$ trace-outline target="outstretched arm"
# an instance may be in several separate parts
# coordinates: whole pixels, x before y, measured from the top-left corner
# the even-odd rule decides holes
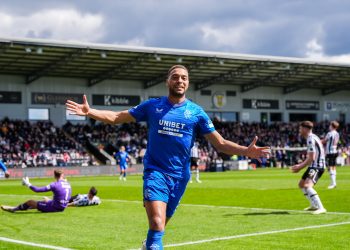
[[[5,173],[5,177],[8,178],[9,178],[10,175],[5,164],[0,160],[0,167],[3,171]]]
[[[4,163],[0,160],[0,168],[4,171],[2,172],[7,172],[7,168]]]
[[[67,100],[66,104],[66,108],[71,114],[83,116],[87,116],[96,120],[101,121],[105,123],[112,124],[117,124],[124,123],[133,122],[135,121],[134,117],[129,114],[128,110],[126,110],[118,112],[106,110],[99,110],[90,108],[89,104],[88,103],[86,95],[83,95],[83,103],[79,104],[73,101],[69,100]]]
[[[49,186],[39,187],[37,187],[32,185],[28,187],[33,191],[38,193],[41,192],[46,192],[51,191],[51,188]]]
[[[225,139],[216,131],[213,132],[205,135],[205,138],[220,152],[230,155],[243,155],[254,159],[261,160],[259,158],[263,157],[267,157],[270,155],[271,151],[270,147],[258,147],[255,145],[257,141],[258,137],[255,137],[253,141],[248,147],[242,146],[240,145]]]
[[[43,187],[39,187],[33,186],[30,182],[28,177],[24,177],[22,180],[22,185],[26,186],[32,190],[32,191],[37,192],[46,192],[51,191],[51,189],[50,185],[45,186]]]

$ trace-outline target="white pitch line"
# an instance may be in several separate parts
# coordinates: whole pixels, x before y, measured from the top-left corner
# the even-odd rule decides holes
[[[311,212],[300,210],[290,210],[286,209],[270,208],[253,208],[249,207],[231,206],[210,205],[204,204],[192,204],[180,203],[180,206],[201,207],[205,208],[224,209],[233,209],[246,210],[267,211],[275,211],[288,212],[303,213],[308,214]],[[129,200],[109,199],[103,199],[103,201],[117,202],[124,203],[129,203],[142,204],[143,202],[144,201],[133,200]],[[0,194],[0,196],[8,196],[35,197],[40,197],[42,198],[44,196],[32,195],[27,195],[7,194]],[[327,212],[327,214],[342,215],[350,215],[350,213],[348,212]]]
[[[67,248],[56,246],[49,245],[36,243],[25,241],[17,240],[4,237],[0,237],[0,241],[9,242],[17,244],[32,246],[37,247],[49,249],[62,250],[73,250],[69,248]]]
[[[315,229],[327,227],[331,227],[350,224],[350,221],[346,221],[348,222],[343,222],[328,224],[310,226],[294,228],[278,230],[262,232],[253,233],[237,235],[207,239],[202,240],[194,241],[179,243],[165,245],[164,247],[176,247],[190,245],[200,244],[218,241],[228,240],[240,238],[251,237],[257,236],[275,234],[282,233],[296,231],[300,231],[308,229]]]

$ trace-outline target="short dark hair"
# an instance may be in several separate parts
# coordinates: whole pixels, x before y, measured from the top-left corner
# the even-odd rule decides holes
[[[173,65],[168,71],[167,78],[169,78],[169,75],[170,77],[172,71],[177,68],[180,68],[186,70],[188,72],[189,72],[187,68],[185,66],[181,65]]]
[[[304,121],[300,123],[300,126],[305,128],[312,129],[313,127],[313,123],[310,121]]]
[[[92,186],[89,191],[89,193],[93,196],[95,196],[97,193],[97,189],[93,186]]]
[[[339,127],[339,123],[336,121],[332,121],[330,125],[335,129],[337,129]]]
[[[62,170],[56,169],[55,171],[54,169],[54,174],[55,178],[60,178],[62,176],[63,172]]]

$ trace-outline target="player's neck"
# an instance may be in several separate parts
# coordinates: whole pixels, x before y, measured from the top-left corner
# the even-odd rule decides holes
[[[184,95],[181,97],[179,97],[168,95],[168,99],[170,103],[175,104],[179,104],[185,101],[186,99],[185,95]]]

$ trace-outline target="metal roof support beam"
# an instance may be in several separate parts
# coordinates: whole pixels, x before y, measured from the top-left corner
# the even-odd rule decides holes
[[[48,74],[49,72],[67,64],[75,59],[79,58],[85,54],[88,53],[88,50],[83,49],[79,49],[59,59],[32,73],[26,76],[26,84],[29,84],[43,76]]]
[[[90,87],[99,83],[105,80],[110,79],[115,75],[120,73],[125,70],[133,68],[133,67],[138,65],[152,55],[148,54],[144,54],[134,59],[129,61],[121,65],[118,65],[118,67],[115,67],[104,72],[88,80],[88,86]]]
[[[160,75],[151,80],[148,81],[144,83],[144,89],[146,89],[157,85],[166,79],[167,75],[168,74],[163,74],[161,75]]]
[[[322,95],[325,95],[323,96],[327,95],[337,92],[342,91],[340,90],[344,90],[344,88],[324,88],[326,89],[322,89]]]
[[[246,92],[256,88],[264,86],[268,86],[269,84],[277,82],[281,80],[286,79],[290,77],[294,76],[306,71],[308,69],[312,68],[312,66],[298,66],[288,71],[287,70],[282,72],[280,72],[272,76],[266,77],[266,78],[259,81],[255,81],[241,86],[241,92]]]
[[[336,78],[340,76],[345,76],[349,74],[350,74],[350,71],[344,70],[340,70],[340,71],[330,74],[325,74],[315,79],[309,81],[305,81],[301,83],[296,84],[291,86],[287,86],[283,88],[283,92],[284,94],[288,94],[304,88],[309,88],[314,86],[318,84],[319,83],[323,82]],[[326,91],[325,94],[328,94]]]
[[[0,54],[2,54],[6,52],[11,45],[9,44],[1,44],[0,47]]]
[[[303,88],[303,86],[299,85],[292,85],[294,86],[289,86],[283,87],[283,94],[288,94],[299,90]]]
[[[246,65],[238,68],[239,69],[232,70],[226,73],[221,74],[206,81],[198,83],[196,83],[195,88],[195,90],[200,90],[207,87],[212,85],[215,84],[227,81],[242,75],[250,72],[254,69],[258,69],[264,67],[270,63],[268,62],[262,61],[260,62]]]
[[[11,45],[7,44],[1,44],[0,47],[0,55],[5,54],[8,49],[9,49]],[[5,65],[1,65],[0,69],[2,69],[7,66],[6,63]]]
[[[336,87],[331,87],[322,89],[322,95],[327,95],[341,91],[346,90],[350,90],[350,84],[345,84],[347,85],[344,85]]]
[[[146,82],[145,81],[144,88],[146,89],[154,86],[157,85],[165,80],[167,76],[167,74],[161,74],[153,79]],[[190,73],[191,71],[192,70],[197,69],[202,66],[209,64],[211,62],[215,61],[215,58],[207,58],[207,60],[203,61],[198,61],[188,66],[187,67],[189,71]]]

